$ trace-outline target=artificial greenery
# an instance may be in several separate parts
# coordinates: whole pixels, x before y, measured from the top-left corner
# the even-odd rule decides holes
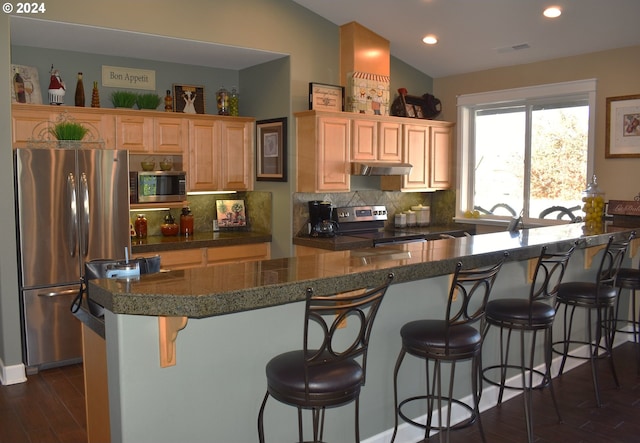
[[[160,104],[162,100],[160,96],[154,93],[146,93],[137,95],[136,102],[138,109],[144,109],[153,110],[157,109]]]
[[[58,140],[72,140],[77,141],[82,140],[89,130],[80,123],[65,121],[56,124],[49,129],[50,134]]]
[[[136,102],[138,96],[136,93],[127,91],[113,91],[111,94],[111,100],[115,108],[133,108]]]

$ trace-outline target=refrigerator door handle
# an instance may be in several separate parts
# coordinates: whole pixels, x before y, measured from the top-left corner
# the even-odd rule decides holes
[[[70,217],[68,229],[68,244],[71,257],[75,257],[77,251],[78,231],[77,202],[75,179],[73,173],[69,173],[67,177],[67,192],[70,204]]]
[[[82,250],[82,254],[85,258],[88,254],[89,248],[88,240],[89,242],[90,209],[89,204],[89,193],[87,175],[83,172],[80,177],[80,196],[82,200],[81,227],[81,234],[84,240],[81,242]]]
[[[67,289],[69,290],[56,291],[42,292],[38,292],[37,296],[42,297],[53,297],[64,296],[75,295],[79,292],[78,291],[77,289]]]

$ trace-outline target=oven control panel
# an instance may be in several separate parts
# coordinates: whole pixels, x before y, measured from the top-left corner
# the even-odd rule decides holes
[[[336,214],[338,223],[366,221],[382,221],[387,220],[387,211],[385,205],[374,205],[372,206],[364,206],[342,207],[336,208]]]

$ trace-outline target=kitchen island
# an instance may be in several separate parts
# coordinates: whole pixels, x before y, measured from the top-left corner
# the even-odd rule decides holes
[[[373,442],[393,426],[392,374],[394,362],[400,347],[399,329],[408,321],[428,317],[442,318],[450,275],[459,260],[468,268],[494,263],[508,250],[509,258],[496,282],[493,297],[527,295],[530,259],[537,257],[543,244],[567,249],[578,239],[578,251],[574,254],[565,279],[592,278],[591,264],[610,234],[584,236],[581,223],[550,227],[400,245],[333,252],[301,257],[216,266],[142,276],[139,280],[94,280],[89,285],[89,296],[107,308],[105,322],[111,441],[135,442],[190,441],[248,442],[257,440],[255,419],[266,385],[264,366],[274,355],[301,346],[305,289],[311,285],[318,294],[331,294],[381,282],[389,271],[397,276],[385,299],[373,330],[366,385],[361,394],[361,435]],[[290,441],[296,436],[296,411],[274,402],[265,415],[265,430],[268,441]],[[327,410],[326,441],[345,441],[345,435],[352,435],[352,412],[347,409]],[[162,365],[162,338],[168,322],[173,340],[173,365]],[[413,390],[420,389],[423,377],[421,365],[417,362],[404,368],[416,381]],[[490,335],[485,353],[489,361],[495,354],[495,341]],[[619,238],[627,238],[630,228],[621,228],[612,233]],[[456,388],[465,396],[470,387],[462,383]]]

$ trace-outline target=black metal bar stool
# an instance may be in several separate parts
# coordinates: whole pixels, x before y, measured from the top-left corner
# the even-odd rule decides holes
[[[594,390],[597,407],[602,407],[599,389],[598,376],[598,360],[604,359],[608,361],[616,386],[620,387],[612,356],[615,321],[614,310],[616,305],[618,290],[615,286],[616,278],[627,251],[629,243],[636,233],[632,233],[627,241],[615,242],[613,236],[609,238],[596,273],[595,281],[588,282],[584,281],[563,283],[558,287],[556,308],[564,307],[563,314],[564,323],[563,328],[563,339],[553,343],[553,352],[560,354],[562,358],[558,375],[562,376],[567,357],[590,360]],[[587,315],[587,324],[586,339],[579,340],[572,337],[574,316],[577,308],[583,308]],[[588,354],[585,356],[575,353],[575,345],[588,345]],[[595,322],[593,318],[595,312]]]
[[[302,409],[312,410],[313,432],[313,442],[321,442],[323,436],[325,408],[341,406],[355,401],[355,441],[360,443],[359,430],[359,396],[361,388],[365,383],[367,353],[372,326],[382,300],[393,278],[391,272],[384,283],[376,288],[329,296],[315,296],[311,288],[307,289],[303,349],[283,353],[270,360],[266,366],[267,390],[258,415],[258,433],[260,442],[264,443],[264,427],[263,422],[264,410],[269,396],[298,409],[299,442],[303,442]],[[346,334],[341,334],[342,328],[352,333],[347,344],[343,342]]]
[[[484,318],[485,309],[492,287],[506,257],[506,252],[505,257],[495,265],[480,269],[462,270],[462,263],[457,263],[449,292],[445,316],[444,320],[419,320],[410,322],[401,327],[402,346],[394,370],[394,392],[395,422],[393,435],[391,441],[395,441],[398,428],[398,417],[411,424],[425,429],[425,439],[429,438],[431,431],[440,431],[440,441],[449,441],[449,431],[472,425],[477,419],[483,441],[485,441],[478,408],[481,389],[481,380],[480,369],[482,333],[472,325]],[[426,372],[426,395],[413,396],[398,403],[398,373],[406,353],[425,360]],[[453,397],[453,391],[456,362],[471,359],[471,379],[473,404],[467,404]],[[402,412],[402,406],[417,400],[426,400],[427,408],[427,417],[426,424],[419,423]],[[451,411],[454,404],[461,407],[468,412],[469,417],[451,427]],[[450,379],[447,395],[442,394],[441,363],[450,363]],[[437,401],[438,425],[433,424],[434,405]],[[443,418],[443,401],[448,404],[446,422]],[[430,361],[433,361],[433,379],[430,372]]]
[[[615,315],[615,328],[614,333],[619,332],[633,335],[633,339],[637,349],[640,341],[640,321],[638,321],[638,309],[636,303],[636,290],[640,290],[640,269],[630,268],[621,268],[618,272],[615,285],[618,289],[618,300],[616,304]],[[620,296],[623,290],[629,290],[631,299],[631,319],[620,319],[619,314]],[[640,375],[640,349],[638,349],[638,358],[637,371]],[[632,330],[623,329],[624,326],[631,326]]]
[[[529,298],[508,298],[489,301],[486,308],[486,327],[484,333],[486,335],[491,326],[500,327],[500,364],[485,367],[482,371],[483,380],[499,388],[498,404],[502,403],[504,388],[523,391],[524,409],[528,441],[533,443],[532,390],[549,386],[554,406],[559,420],[562,421],[551,382],[552,328],[556,312],[553,305],[557,291],[563,277],[574,247],[565,252],[550,253],[544,245],[538,258],[530,287]],[[544,332],[544,372],[534,369],[536,341],[538,332]],[[509,362],[509,352],[511,348],[511,336],[513,331],[520,331],[520,363],[516,364]],[[507,385],[507,376],[510,371],[521,375],[521,385]],[[526,361],[525,336],[527,332],[531,336],[528,362]],[[540,380],[534,386],[534,373]]]

